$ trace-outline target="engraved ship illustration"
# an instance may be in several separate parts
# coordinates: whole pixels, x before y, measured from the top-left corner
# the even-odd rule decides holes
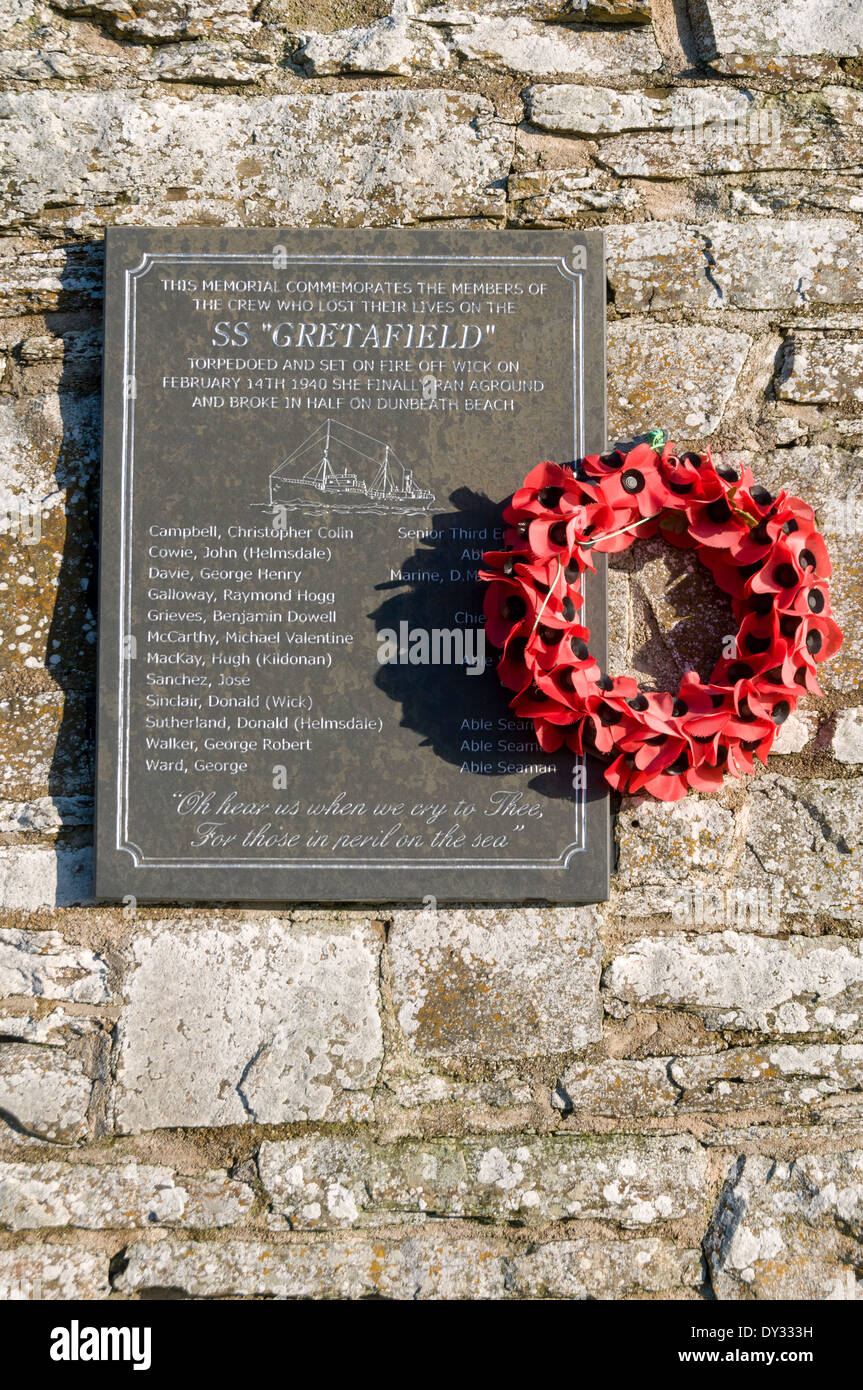
[[[434,493],[420,487],[389,445],[353,427],[327,419],[269,475],[269,498],[271,506],[299,507],[329,505],[341,510],[353,507],[370,510],[425,510],[434,500]]]

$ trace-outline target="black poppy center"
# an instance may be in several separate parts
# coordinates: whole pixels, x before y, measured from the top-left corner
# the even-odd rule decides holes
[[[774,582],[784,589],[792,587],[797,583],[797,574],[793,566],[789,563],[784,563],[777,566],[773,572]]]
[[[719,524],[728,520],[731,515],[731,510],[725,498],[723,497],[710,503],[706,509],[706,515],[713,522]]]
[[[517,621],[524,617],[526,610],[526,605],[524,599],[517,595],[510,595],[504,601],[502,607],[502,613],[505,619],[512,621]]]

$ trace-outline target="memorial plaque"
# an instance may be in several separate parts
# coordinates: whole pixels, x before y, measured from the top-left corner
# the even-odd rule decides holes
[[[567,460],[604,449],[604,268],[600,232],[129,229],[107,232],[104,422],[102,486],[96,892],[105,899],[296,902],[595,901],[607,895],[609,825],[604,782],[592,764],[540,752],[530,724],[515,718],[494,670],[498,653],[483,641],[481,553],[500,546],[502,505],[536,461]],[[587,583],[585,618],[599,662],[606,656],[605,571]]]

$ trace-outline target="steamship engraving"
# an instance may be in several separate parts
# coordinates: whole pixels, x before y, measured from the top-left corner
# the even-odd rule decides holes
[[[329,510],[342,511],[415,513],[428,511],[435,499],[434,493],[420,486],[389,445],[351,426],[327,419],[272,471],[269,478],[269,505],[272,510],[279,509],[312,511]]]

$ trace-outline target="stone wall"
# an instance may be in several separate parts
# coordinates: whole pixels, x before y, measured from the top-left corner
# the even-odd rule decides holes
[[[0,1292],[4,1297],[124,1298],[180,1291],[187,1297],[597,1298],[853,1298],[860,1287],[863,1198],[863,950],[860,931],[861,533],[863,526],[863,12],[848,0],[403,0],[2,0],[0,256],[0,489],[6,514],[0,648]],[[437,221],[491,227],[605,227],[608,252],[610,438],[664,424],[679,441],[746,458],[768,489],[785,484],[814,502],[835,561],[835,604],[846,644],[823,672],[827,695],[787,722],[768,768],[749,784],[669,806],[633,799],[616,808],[617,864],[609,903],[575,910],[329,912],[110,908],[89,904],[101,238],[105,224],[416,225]],[[730,618],[688,556],[649,541],[629,552],[610,576],[615,668],[669,681],[688,659],[713,657]],[[39,508],[41,541],[11,525],[24,502]]]

